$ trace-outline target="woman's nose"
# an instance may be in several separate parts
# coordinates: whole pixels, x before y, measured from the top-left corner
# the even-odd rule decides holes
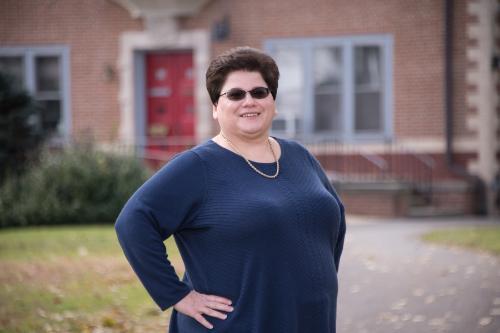
[[[248,91],[245,95],[245,96],[243,100],[243,105],[251,105],[255,104],[255,100]]]

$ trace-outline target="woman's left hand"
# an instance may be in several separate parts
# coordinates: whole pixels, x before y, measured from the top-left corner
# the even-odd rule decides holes
[[[230,312],[234,309],[231,305],[231,300],[219,296],[202,294],[192,290],[190,293],[174,305],[174,309],[181,313],[191,317],[207,328],[212,330],[213,325],[204,318],[203,314],[225,320],[228,315],[216,310]]]

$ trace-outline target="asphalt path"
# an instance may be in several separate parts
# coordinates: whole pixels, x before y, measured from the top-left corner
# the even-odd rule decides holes
[[[500,223],[490,219],[449,218],[445,219],[365,219],[348,216],[348,230],[340,266],[337,323],[337,333],[390,333],[394,332],[417,333],[445,332],[462,333],[500,333],[500,257],[458,248],[452,248],[429,244],[421,241],[421,235],[431,230],[464,226],[483,226]]]

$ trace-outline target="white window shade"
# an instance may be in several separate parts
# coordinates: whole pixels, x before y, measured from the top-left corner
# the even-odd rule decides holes
[[[339,47],[319,47],[314,50],[314,123],[313,127],[314,133],[326,132],[337,133],[341,133],[343,120],[342,109],[342,92],[343,88],[342,65],[342,49]]]
[[[380,47],[376,46],[364,46],[360,47],[356,47],[354,51],[355,63],[354,61],[355,81],[355,132],[371,131],[377,133],[383,131],[382,97],[383,91],[381,52]]]
[[[279,88],[276,102],[278,113],[273,122],[273,131],[284,134],[288,136],[293,136],[297,133],[302,131],[302,114],[304,106],[304,68],[302,65],[302,57],[300,49],[284,47],[276,48],[274,56],[279,68],[280,72]]]

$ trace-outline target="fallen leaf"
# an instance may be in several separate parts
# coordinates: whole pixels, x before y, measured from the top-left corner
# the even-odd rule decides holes
[[[492,318],[490,317],[484,317],[480,319],[478,323],[481,326],[485,326],[489,325],[492,321]]]
[[[414,322],[422,322],[426,320],[426,317],[422,315],[415,315],[412,320]]]
[[[430,295],[425,298],[425,302],[426,304],[430,304],[434,302],[435,300],[435,296],[431,295]]]
[[[500,316],[500,308],[492,308],[490,311],[490,315],[495,316]]]

